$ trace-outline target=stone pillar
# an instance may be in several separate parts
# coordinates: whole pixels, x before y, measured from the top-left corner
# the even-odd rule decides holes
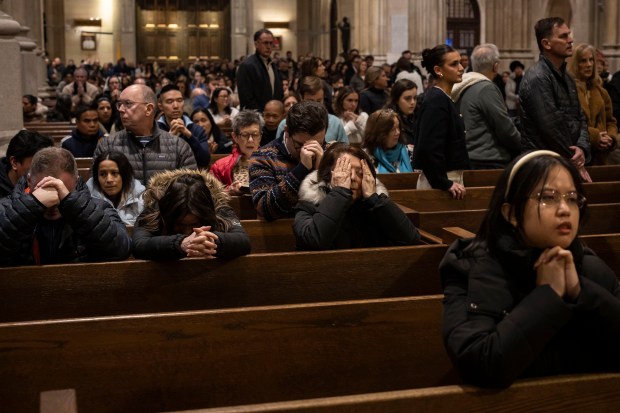
[[[3,59],[3,79],[0,83],[0,154],[4,154],[7,145],[9,141],[19,130],[23,128],[23,119],[21,99],[22,93],[22,62],[20,54],[20,45],[15,37],[20,34],[22,28],[20,24],[7,14],[0,11],[0,55]]]
[[[428,0],[409,0],[409,21],[408,30],[409,48],[413,54],[413,59],[415,64],[421,67],[421,52],[426,48],[431,48],[446,41],[447,29],[446,10],[444,1]]]
[[[252,22],[248,19],[253,15],[253,1],[231,0],[231,25],[231,60],[237,59],[242,56],[252,54],[255,50],[253,42]]]
[[[604,0],[603,13],[604,18],[602,36],[601,35],[602,42],[601,49],[606,56],[609,62],[609,69],[611,73],[615,73],[616,71],[620,71],[620,29],[619,25],[620,17],[620,6],[616,0]]]
[[[133,62],[137,65],[137,50],[136,9],[135,0],[120,0],[115,3],[113,12],[114,18],[113,40],[114,48],[114,57],[116,61],[121,57],[125,58],[127,62]]]
[[[519,60],[527,67],[532,65],[538,53],[533,53],[532,46],[532,39],[534,39],[534,48],[536,48],[533,28],[534,24],[530,18],[531,1],[525,0],[515,0],[508,2],[494,0],[478,1],[484,21],[485,32],[481,34],[481,42],[485,42],[485,39],[494,43],[499,49],[501,58],[500,71],[509,70],[509,63],[514,60]]]
[[[378,65],[386,61],[386,52],[390,49],[389,44],[388,18],[389,14],[387,9],[388,5],[386,0],[355,0],[354,5],[354,11],[352,20],[351,41],[352,48],[357,48],[362,55],[372,54],[375,58],[375,65]]]
[[[50,0],[45,0],[44,4],[46,20],[46,31],[47,41],[45,46],[48,55],[50,59],[53,59],[58,56],[64,63],[66,58],[65,53],[65,49],[64,36],[65,32],[64,11],[64,1]]]
[[[46,96],[47,81],[46,64],[44,60],[43,9],[42,0],[9,0],[3,2],[2,9],[22,25],[22,29],[20,34],[16,39],[20,43],[22,54],[22,65],[24,72],[22,87],[22,94],[42,95]]]

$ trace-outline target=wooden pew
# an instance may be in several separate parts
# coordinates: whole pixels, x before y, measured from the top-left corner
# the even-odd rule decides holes
[[[24,126],[25,129],[38,132],[53,139],[55,146],[60,146],[61,139],[66,136],[70,135],[75,125],[73,125],[68,122],[33,122],[29,123],[25,123]]]
[[[433,189],[429,190],[398,190],[390,191],[389,196],[397,203],[403,205],[420,212],[437,211],[454,211],[487,209],[495,187],[486,186],[488,187],[479,187],[467,188],[467,192],[465,198],[460,200],[453,199],[447,191]],[[587,183],[583,185],[585,194],[589,204],[609,203],[620,202],[620,181],[607,182]]]
[[[217,260],[185,259],[171,262],[156,262],[136,260],[123,262],[16,267],[0,268],[0,288],[4,297],[0,302],[0,322],[8,322],[160,312],[182,311],[332,301],[396,297],[442,293],[437,268],[447,249],[447,245],[421,245],[419,246],[313,252],[254,254],[227,261]]]
[[[248,220],[257,219],[258,217],[256,210],[253,204],[251,195],[247,194],[246,195],[236,196],[231,196],[229,204],[236,214],[241,220]]]
[[[507,389],[496,390],[457,385],[335,397],[217,408],[193,410],[184,413],[252,413],[261,412],[298,413],[366,413],[383,412],[398,413],[423,412],[503,412],[526,411],[562,412],[571,411],[614,411],[620,402],[620,394],[617,390],[620,385],[620,374],[616,373],[572,375],[520,380]]]
[[[37,412],[40,392],[52,389],[76,389],[79,410],[86,412],[149,412],[257,403],[429,387],[458,383],[441,340],[442,296],[431,296],[222,310],[65,320],[42,322],[0,324],[0,375],[3,381],[0,391],[3,411]]]
[[[466,187],[474,187],[495,186],[503,170],[501,169],[495,169],[491,170],[465,170],[463,178]],[[401,173],[379,174],[378,178],[390,191],[394,190],[415,189],[416,187],[419,172]],[[620,165],[609,165],[607,166],[591,166],[586,168],[594,182],[620,181]]]

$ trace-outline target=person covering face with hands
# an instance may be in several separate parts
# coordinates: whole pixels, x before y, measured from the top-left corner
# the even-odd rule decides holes
[[[384,186],[377,180],[374,169],[369,166],[371,161],[366,152],[359,148],[340,143],[333,143],[326,151],[317,170],[309,174],[304,180],[299,190],[299,196],[293,229],[297,240],[297,248],[301,250],[319,250],[415,244],[419,239],[418,231],[413,224],[397,205],[391,201]]]
[[[278,138],[255,151],[251,158],[249,170],[250,178],[250,188],[254,204],[259,215],[268,220],[272,220],[282,217],[292,217],[294,207],[298,200],[297,192],[302,181],[312,170],[316,170],[321,161],[325,145],[325,136],[328,124],[327,111],[321,103],[310,101],[303,101],[293,106],[288,112],[284,131]]]

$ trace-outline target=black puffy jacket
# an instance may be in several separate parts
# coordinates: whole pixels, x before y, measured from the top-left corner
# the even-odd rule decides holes
[[[63,199],[58,206],[62,218],[52,222],[42,217],[47,208],[26,191],[27,186],[26,179],[22,177],[11,196],[0,200],[0,265],[4,266],[77,262],[123,260],[129,256],[131,248],[131,240],[122,221],[113,207],[107,202],[92,198],[86,186],[79,180],[77,188]]]

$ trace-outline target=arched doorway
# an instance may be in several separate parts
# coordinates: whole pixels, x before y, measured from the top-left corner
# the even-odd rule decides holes
[[[480,43],[480,12],[478,4],[476,0],[447,0],[447,43],[452,45],[456,50],[465,51],[470,54],[475,46]]]

